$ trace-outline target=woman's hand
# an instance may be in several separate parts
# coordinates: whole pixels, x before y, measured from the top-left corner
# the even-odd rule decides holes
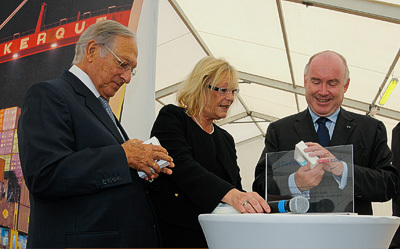
[[[222,202],[226,203],[230,205],[241,212],[242,213],[262,213],[267,212],[268,214],[271,210],[268,204],[267,203],[258,193],[254,192],[246,193],[248,192],[242,192],[237,189],[232,189],[223,197]]]

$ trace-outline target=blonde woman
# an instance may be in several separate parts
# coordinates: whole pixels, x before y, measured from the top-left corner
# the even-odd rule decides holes
[[[234,141],[229,133],[216,125],[214,121],[225,117],[238,92],[238,78],[237,71],[225,60],[207,56],[198,62],[177,94],[177,101],[179,106],[167,105],[161,109],[152,129],[151,135],[157,137],[163,147],[167,149],[175,164],[174,173],[170,175],[161,176],[151,184],[149,194],[156,212],[162,240],[163,247],[186,248],[194,247],[199,248],[208,247],[198,220],[198,215],[202,213],[210,213],[222,202],[230,205],[242,213],[255,213],[270,212],[270,208],[263,198],[254,192],[250,193],[244,192],[242,188]]]

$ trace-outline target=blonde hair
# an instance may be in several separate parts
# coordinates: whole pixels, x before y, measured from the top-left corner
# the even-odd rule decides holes
[[[221,80],[228,80],[228,89],[238,89],[238,73],[236,69],[223,59],[218,59],[211,56],[206,56],[197,63],[192,71],[184,82],[183,82],[181,87],[177,94],[177,102],[179,106],[186,109],[186,113],[191,116],[200,114],[207,103],[211,95],[211,90],[207,87],[210,85],[215,87]]]

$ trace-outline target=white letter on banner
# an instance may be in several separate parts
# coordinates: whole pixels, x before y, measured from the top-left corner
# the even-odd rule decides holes
[[[64,38],[65,30],[64,28],[59,28],[56,32],[56,37],[57,39],[61,39]]]
[[[46,40],[46,34],[44,31],[42,34],[41,32],[38,36],[37,43],[38,46],[41,41],[43,45],[44,44]]]
[[[79,29],[79,23],[76,23],[75,28],[75,33],[78,34],[82,33],[84,31],[86,22],[85,21],[83,22],[82,23],[81,29]]]

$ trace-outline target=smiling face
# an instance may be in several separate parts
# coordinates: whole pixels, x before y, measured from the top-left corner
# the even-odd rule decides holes
[[[131,71],[119,67],[120,62],[118,62],[117,58],[102,45],[93,41],[88,43],[87,51],[88,49],[87,60],[87,71],[86,71],[91,79],[100,95],[106,99],[113,97],[123,84],[128,84],[131,79]],[[112,46],[110,48],[120,59],[128,63],[131,68],[135,68],[137,64],[138,49],[135,41],[133,38],[124,36],[117,35]],[[106,54],[103,58],[99,55],[106,53]]]
[[[305,96],[309,107],[315,114],[321,117],[326,117],[332,114],[339,109],[343,101],[344,95],[348,88],[350,79],[346,79],[346,69],[342,59],[336,54],[332,52],[326,52],[316,56],[309,64],[308,71],[304,77]]]
[[[230,91],[223,96],[217,91],[213,89],[208,89],[209,92],[210,90],[209,99],[207,103],[208,104],[204,107],[202,115],[205,119],[210,120],[217,120],[223,118],[225,118],[230,107],[234,100],[234,94]],[[215,85],[218,88],[228,88],[228,91],[229,90],[233,90],[229,88],[229,81],[227,77],[226,77]]]

